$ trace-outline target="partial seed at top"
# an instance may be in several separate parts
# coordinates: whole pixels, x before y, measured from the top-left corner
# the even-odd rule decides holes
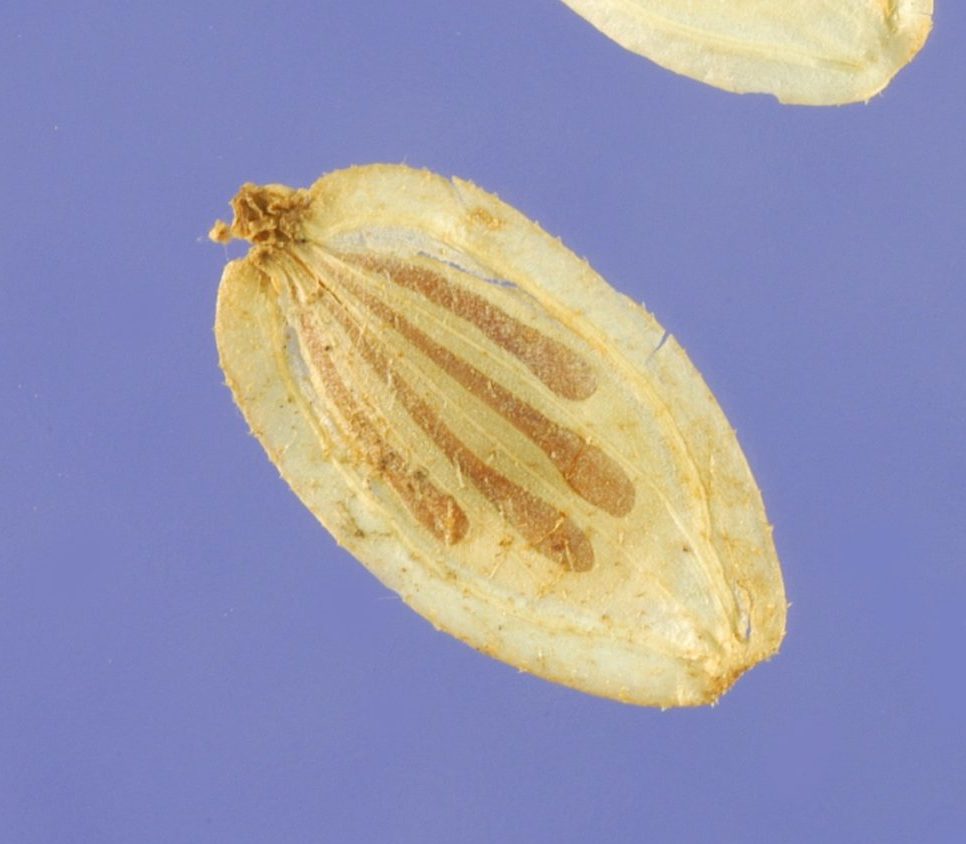
[[[619,44],[673,71],[724,90],[740,93],[769,93],[786,103],[808,105],[836,105],[866,101],[878,94],[924,45],[932,26],[933,0],[704,0],[683,3],[678,0],[562,0],[565,4]]]

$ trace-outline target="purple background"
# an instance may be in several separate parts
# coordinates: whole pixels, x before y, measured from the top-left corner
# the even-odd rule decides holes
[[[935,32],[923,53],[871,105],[834,109],[783,108],[769,98],[729,95],[671,74],[616,47],[556,0],[313,1],[278,4],[7,3],[0,15],[0,230],[0,842],[636,841],[964,841],[966,774],[962,718],[966,516],[966,296],[966,6],[939,0]],[[220,378],[211,328],[216,287],[227,253],[204,236],[243,180],[308,184],[327,170],[374,161],[404,162],[471,179],[541,222],[620,289],[644,301],[686,348],[735,424],[773,519],[792,611],[781,656],[749,673],[714,709],[663,712],[625,707],[524,676],[434,631],[339,549],[290,492],[247,431]]]

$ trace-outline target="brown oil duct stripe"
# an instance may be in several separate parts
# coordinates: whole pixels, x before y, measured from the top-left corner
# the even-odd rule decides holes
[[[342,326],[350,340],[385,384],[397,395],[406,411],[464,477],[468,478],[535,550],[571,571],[589,571],[595,562],[593,548],[588,538],[570,517],[508,479],[475,455],[446,425],[432,407],[417,394],[407,382],[396,373],[384,353],[370,340],[341,303],[333,295],[323,295],[321,299]]]
[[[396,260],[368,255],[345,254],[338,256],[343,260],[365,269],[381,272],[400,286],[417,291],[431,301],[473,324],[495,343],[521,361],[551,390],[562,397],[573,400],[586,400],[596,391],[598,384],[596,373],[586,361],[564,345],[516,319],[483,297],[451,283],[441,274]]]
[[[474,395],[499,413],[535,443],[557,467],[567,484],[587,501],[617,517],[626,516],[634,506],[635,492],[633,484],[621,467],[598,447],[589,443],[576,433],[553,422],[535,408],[435,341],[383,302],[364,290],[362,286],[347,278],[340,278],[339,282],[383,321],[409,340],[427,356]]]
[[[438,489],[428,478],[422,469],[413,470],[401,456],[379,434],[340,377],[331,359],[330,349],[319,335],[311,320],[303,316],[302,326],[311,358],[321,377],[326,392],[350,427],[355,443],[361,447],[364,460],[386,479],[416,519],[438,539],[448,545],[453,545],[465,537],[469,524],[467,516],[454,498]]]

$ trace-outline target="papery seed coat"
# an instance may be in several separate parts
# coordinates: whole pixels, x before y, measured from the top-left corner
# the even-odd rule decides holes
[[[424,617],[473,646],[522,669],[601,696],[661,707],[713,702],[748,668],[776,651],[784,634],[786,606],[781,574],[759,492],[729,425],[685,353],[646,311],[612,289],[581,260],[513,208],[467,182],[390,164],[332,172],[307,190],[245,184],[233,202],[235,220],[212,229],[213,239],[246,238],[252,245],[246,258],[228,263],[219,289],[216,334],[222,367],[240,409],[283,477],[338,541]]]

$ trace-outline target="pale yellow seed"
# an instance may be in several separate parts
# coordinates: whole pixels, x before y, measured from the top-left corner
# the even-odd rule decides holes
[[[776,651],[783,637],[786,607],[782,579],[760,495],[729,425],[685,353],[647,312],[612,289],[582,261],[513,208],[469,183],[399,166],[375,165],[331,173],[306,190],[246,184],[233,201],[235,220],[212,228],[213,239],[246,238],[252,245],[246,258],[228,263],[219,291],[216,333],[222,366],[239,407],[283,477],[338,541],[425,618],[482,651],[550,680],[623,701],[664,707],[714,702],[743,671]]]
[[[771,93],[783,102],[810,105],[831,105],[866,101],[886,87],[894,75],[916,55],[927,39],[932,23],[933,0],[694,0],[563,0],[568,6],[622,46],[682,75],[737,93]]]

